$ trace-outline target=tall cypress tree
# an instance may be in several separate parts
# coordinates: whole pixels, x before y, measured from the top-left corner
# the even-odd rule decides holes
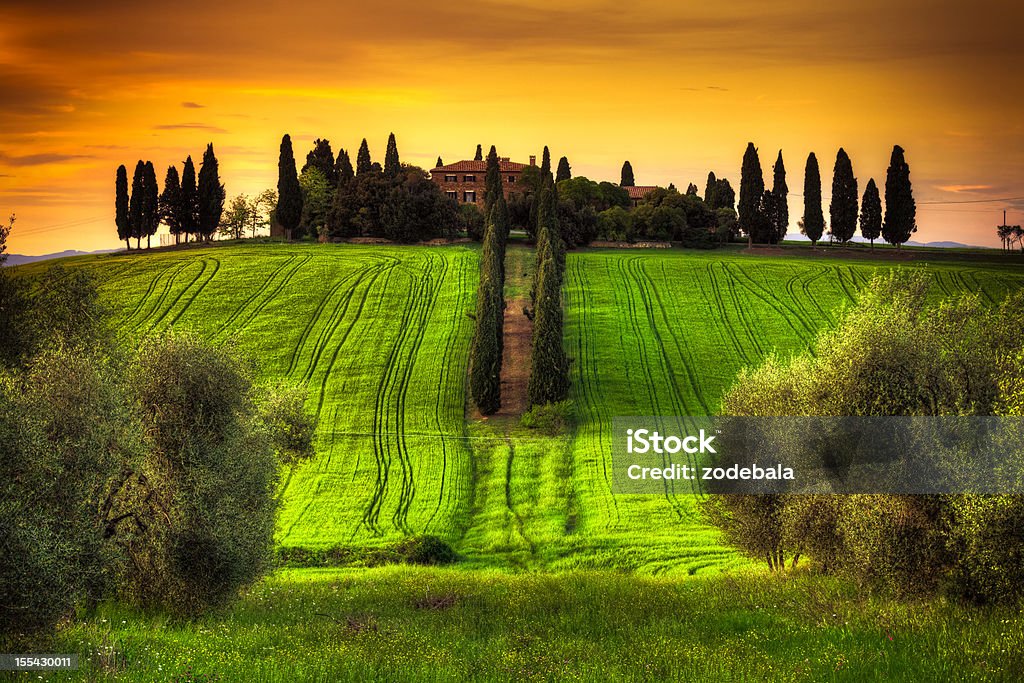
[[[704,195],[704,201],[708,208],[712,210],[719,208],[717,204],[717,192],[718,188],[717,183],[717,179],[713,171],[710,171],[707,178]]]
[[[203,157],[198,177],[199,221],[199,230],[204,239],[208,241],[216,231],[219,226],[223,211],[226,194],[224,185],[220,182],[218,161],[215,155],[212,143],[209,143]]]
[[[504,275],[503,252],[499,233],[505,229],[495,224],[499,207],[496,201],[486,224],[481,257],[480,283],[477,294],[475,330],[471,350],[471,365],[470,388],[472,398],[482,415],[494,414],[500,407],[500,375],[503,351],[503,324],[504,310],[503,287]]]
[[[858,215],[858,203],[859,199],[857,181],[854,175],[850,159],[844,149],[840,148],[837,155],[833,176],[832,195],[830,206],[830,231],[834,238],[843,243],[847,242],[852,239],[856,231]]]
[[[394,133],[391,133],[388,139],[384,164],[384,172],[385,176],[392,178],[396,177],[401,171],[401,167],[397,145]]]
[[[498,196],[503,195],[503,185],[500,170],[500,164],[496,150],[496,146],[492,145],[487,156],[486,161],[485,191],[484,204],[484,216],[490,216],[492,207]]]
[[[147,161],[145,166],[144,179],[145,192],[144,213],[144,233],[147,238],[147,249],[151,248],[151,237],[157,232],[161,217],[159,207],[159,190],[154,166],[151,161]]]
[[[312,150],[307,154],[306,162],[301,170],[305,172],[307,168],[315,168],[319,170],[332,188],[336,186],[337,182],[337,174],[335,166],[336,162],[329,140],[318,138],[315,142]]]
[[[620,187],[628,187],[635,186],[635,182],[633,170],[630,162],[628,160],[624,162],[621,170],[620,183]]]
[[[804,188],[803,192],[804,198],[804,212],[802,222],[802,231],[811,241],[813,246],[820,240],[824,232],[824,221],[822,205],[820,172],[818,162],[815,155],[812,151],[808,157],[805,168]]]
[[[759,243],[767,241],[768,236],[762,228],[766,223],[762,214],[762,200],[765,189],[762,170],[757,150],[749,141],[743,157],[741,172],[740,194],[738,206],[738,220],[740,228],[747,233],[749,241]]]
[[[177,244],[181,230],[181,224],[179,218],[179,210],[181,203],[181,191],[179,175],[174,165],[168,167],[165,179],[164,188],[160,196],[159,205],[160,218],[168,227],[170,233],[174,236]]]
[[[534,290],[534,323],[531,354],[531,372],[528,384],[528,399],[531,407],[563,400],[567,396],[569,388],[568,361],[563,348],[563,325],[561,305],[562,265],[559,254],[562,242],[558,227],[557,209],[557,198],[553,182],[549,180],[542,192],[540,211],[538,242],[538,267]]]
[[[372,172],[373,168],[373,165],[370,153],[366,139],[364,138],[361,143],[360,147],[357,154],[356,167],[356,175],[361,175]]]
[[[188,243],[190,235],[194,235],[198,240],[198,197],[194,164],[189,154],[184,163],[181,179],[181,189],[179,213],[179,219],[181,223],[181,230],[185,237],[185,243]]]
[[[474,157],[474,161],[482,161],[483,159],[482,145],[478,143]]]
[[[904,157],[904,150],[896,144],[893,149],[887,173],[885,192],[885,210],[882,236],[889,244],[896,244],[898,250],[916,231],[916,205],[913,195],[909,166]]]
[[[542,182],[544,178],[546,178],[551,175],[551,159],[548,147],[545,145],[543,149],[542,156],[541,172]]]
[[[119,240],[124,240],[129,251],[130,249],[131,225],[129,217],[129,193],[126,167],[122,164],[117,168],[115,184],[115,221]]]
[[[872,177],[868,182],[862,200],[860,219],[860,227],[862,236],[870,241],[872,250],[874,240],[881,236],[883,217],[880,195],[875,182]]]
[[[284,230],[287,238],[291,240],[293,232],[298,226],[301,219],[303,204],[301,189],[298,179],[290,135],[285,134],[282,139],[279,158],[278,201],[275,213],[276,220]]]
[[[566,156],[560,158],[558,164],[555,179],[556,183],[564,180],[568,180],[572,177],[570,164]]]
[[[788,186],[786,182],[786,173],[782,153],[780,149],[773,170],[772,209],[771,213],[772,233],[769,241],[774,245],[783,240],[788,229],[789,220],[788,197]]]
[[[350,182],[355,176],[354,170],[348,152],[344,149],[340,149],[336,161],[336,176],[339,184]]]
[[[129,210],[129,236],[137,241],[136,248],[141,250],[141,238],[145,232],[146,214],[145,162],[138,160],[133,176]]]

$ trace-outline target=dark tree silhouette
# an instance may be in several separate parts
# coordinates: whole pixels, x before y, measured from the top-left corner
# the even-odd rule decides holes
[[[635,185],[634,173],[630,162],[628,160],[624,162],[621,170],[620,181],[620,187],[630,187]]]
[[[862,200],[860,219],[860,226],[862,237],[869,240],[873,249],[874,240],[881,236],[883,218],[880,194],[873,178],[868,181]]]
[[[199,221],[199,227],[200,233],[206,241],[210,240],[219,227],[223,211],[226,194],[224,185],[220,181],[218,160],[215,155],[212,143],[209,143],[203,157],[198,177]]]
[[[129,209],[129,238],[136,238],[136,248],[141,249],[141,238],[145,232],[146,216],[145,164],[142,160],[138,160],[133,176]]]
[[[355,175],[348,152],[344,149],[340,149],[336,161],[336,175],[338,184],[348,183],[353,179]]]
[[[483,159],[482,145],[478,143],[474,157],[474,161],[482,161]]]
[[[333,188],[337,183],[337,174],[335,166],[336,161],[329,140],[318,138],[315,142],[312,150],[307,154],[306,161],[301,171],[305,172],[307,168],[315,168],[319,170],[328,183]]]
[[[714,210],[718,208],[717,203],[717,178],[712,170],[708,175],[705,188],[704,201],[710,209]]]
[[[435,166],[435,169],[444,165],[441,156],[438,156]]]
[[[773,179],[771,215],[770,216],[772,232],[770,236],[770,243],[775,244],[783,240],[788,229],[789,220],[788,197],[788,186],[786,180],[786,172],[781,149],[773,168]]]
[[[373,164],[366,139],[364,138],[361,143],[360,147],[357,154],[356,167],[356,175],[362,175],[373,171]]]
[[[813,246],[820,240],[824,232],[824,221],[822,205],[820,170],[815,154],[811,152],[808,157],[805,168],[804,189],[804,211],[801,228],[802,232],[811,240]]]
[[[179,213],[179,220],[181,224],[181,230],[185,237],[185,241],[187,245],[190,235],[194,235],[198,240],[198,195],[194,163],[189,155],[184,163],[181,179],[181,189]]]
[[[159,190],[154,166],[151,161],[147,161],[145,166],[144,175],[145,198],[144,203],[144,221],[143,230],[147,240],[147,249],[151,248],[151,238],[158,230],[161,218],[159,204]]]
[[[484,202],[484,215],[489,217],[491,214],[491,209],[498,196],[503,195],[503,185],[500,170],[500,162],[496,151],[496,147],[492,144],[486,159],[485,193]],[[501,241],[504,242],[504,235],[501,235]],[[485,229],[485,239],[486,237],[486,227]]]
[[[566,156],[562,156],[559,161],[556,172],[555,181],[556,183],[564,180],[568,180],[572,177],[570,164]]]
[[[551,159],[548,147],[545,144],[542,154],[541,174],[542,180],[550,176],[551,172]]]
[[[844,149],[840,148],[838,152],[833,175],[832,196],[830,207],[830,234],[841,243],[845,243],[852,239],[856,231],[858,215],[858,187],[850,159]]]
[[[384,172],[385,176],[392,178],[396,177],[401,171],[401,165],[394,132],[389,135],[386,150],[384,164]]]
[[[887,173],[885,189],[885,210],[882,236],[889,244],[896,244],[898,250],[916,231],[916,205],[913,195],[909,166],[905,160],[903,148],[896,144],[893,149]]]
[[[768,235],[763,229],[766,225],[766,221],[762,220],[762,211],[763,195],[765,190],[762,170],[757,150],[750,141],[744,153],[741,171],[740,195],[738,206],[738,219],[740,227],[746,233],[751,242],[767,242]]]
[[[164,188],[160,196],[159,204],[160,220],[167,225],[170,233],[175,236],[176,244],[179,239],[181,231],[181,224],[179,218],[179,210],[181,203],[181,191],[179,174],[176,167],[172,165],[168,168],[165,179]]]
[[[123,164],[118,167],[116,174],[115,187],[115,222],[117,229],[118,239],[126,242],[126,246],[130,250],[131,225],[129,217],[129,193],[126,167]]]
[[[291,239],[294,231],[298,226],[301,219],[303,204],[301,189],[298,179],[290,135],[285,134],[282,139],[279,158],[278,201],[275,213],[276,220],[285,232],[287,239]]]

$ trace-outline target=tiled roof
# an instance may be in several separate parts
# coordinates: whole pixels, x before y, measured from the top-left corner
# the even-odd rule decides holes
[[[486,173],[487,167],[487,161],[464,160],[432,169],[431,173],[460,172],[469,172]],[[503,160],[499,162],[499,168],[501,172],[514,172],[521,171],[528,165],[520,163]]]
[[[626,189],[631,200],[640,200],[646,197],[650,192],[656,188],[656,186],[625,186]]]

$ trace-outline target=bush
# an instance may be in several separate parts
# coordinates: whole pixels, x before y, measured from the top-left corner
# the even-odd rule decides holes
[[[553,403],[536,405],[521,416],[521,426],[554,436],[562,434],[571,428],[573,424],[573,410],[571,401],[566,400]]]
[[[875,278],[834,330],[820,333],[812,353],[784,363],[770,356],[760,368],[742,371],[723,400],[723,413],[735,415],[835,415],[839,416],[1020,414],[1023,358],[1019,331],[1024,328],[1024,294],[1011,295],[997,308],[984,307],[975,295],[928,305],[928,280],[920,274],[901,273]],[[770,566],[780,566],[770,557],[773,547],[779,556],[808,554],[820,570],[845,574],[862,584],[901,593],[929,592],[943,587],[977,601],[1008,602],[1024,596],[1024,504],[1018,496],[905,496],[897,495],[809,496],[714,496],[704,504],[711,521],[721,528],[726,539],[752,557],[767,560]],[[1006,439],[1017,460],[1024,459],[1019,437]]]
[[[417,565],[448,565],[457,561],[458,555],[448,543],[438,537],[431,535],[411,536],[398,544],[396,548],[397,553],[407,563]]]
[[[250,367],[231,350],[212,347],[189,335],[172,335],[145,342],[134,375],[144,424],[151,441],[143,466],[118,500],[125,523],[117,528],[116,538],[127,557],[119,576],[124,593],[139,603],[159,605],[179,614],[194,614],[225,603],[271,567],[278,470],[273,441],[259,418],[254,401]]]

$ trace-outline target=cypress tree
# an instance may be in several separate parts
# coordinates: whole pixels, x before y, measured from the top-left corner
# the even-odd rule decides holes
[[[620,187],[630,187],[635,185],[635,181],[632,166],[628,160],[624,162],[621,171]]]
[[[181,179],[181,189],[179,213],[179,219],[181,223],[181,230],[185,237],[185,241],[187,245],[190,235],[198,235],[198,197],[194,164],[189,155],[184,164]]]
[[[439,167],[443,166],[442,156],[438,156],[435,166],[435,168],[439,168]]]
[[[179,211],[181,203],[181,192],[180,181],[177,169],[172,164],[167,171],[163,191],[160,196],[159,204],[160,218],[168,227],[170,233],[175,236],[176,244],[179,238],[182,226],[179,219]]]
[[[482,161],[483,159],[482,145],[478,143],[474,157],[474,161]]]
[[[356,174],[361,175],[369,173],[373,171],[373,165],[370,153],[366,139],[364,138],[361,143],[360,147],[357,154],[356,167]]]
[[[569,388],[568,361],[563,348],[563,325],[561,303],[562,272],[554,252],[554,246],[560,238],[550,233],[545,241],[538,272],[537,289],[534,311],[534,323],[531,354],[531,371],[528,384],[528,400],[531,407],[560,401],[567,396]],[[552,222],[545,220],[540,229],[542,233],[548,233]]]
[[[215,155],[212,143],[209,143],[203,157],[199,173],[197,186],[199,205],[199,230],[204,239],[208,241],[216,231],[219,226],[223,212],[226,193],[224,185],[220,182],[218,161]]]
[[[748,142],[743,158],[741,173],[740,195],[738,206],[738,220],[740,228],[748,234],[748,239],[752,242],[765,242],[768,237],[761,228],[764,224],[762,213],[762,196],[765,190],[762,170],[759,159],[758,153],[752,142]]]
[[[303,204],[301,189],[298,179],[290,135],[285,134],[282,139],[279,158],[278,201],[275,213],[276,220],[284,230],[288,239],[292,239],[292,233],[298,226],[301,219]]]
[[[786,174],[781,149],[773,169],[772,208],[771,214],[772,230],[770,242],[775,245],[783,239],[788,229],[789,220],[788,199],[788,186],[786,182]]]
[[[802,231],[811,241],[813,246],[820,240],[824,232],[824,221],[822,205],[820,172],[818,163],[815,155],[812,151],[808,157],[805,168],[804,188],[803,192],[804,198],[804,212],[802,222]]]
[[[896,144],[893,149],[887,173],[885,192],[885,210],[882,236],[889,244],[896,244],[898,250],[916,231],[916,205],[913,195],[909,166],[905,161],[903,149]]]
[[[128,249],[130,250],[131,225],[129,217],[129,193],[126,167],[123,164],[118,167],[116,174],[115,187],[115,221],[119,240],[124,240]]]
[[[857,181],[854,175],[850,159],[844,149],[840,148],[837,155],[833,176],[832,195],[830,206],[830,231],[834,238],[843,243],[848,242],[855,234],[858,216],[858,190]]]
[[[307,154],[306,161],[301,171],[305,172],[307,168],[315,168],[319,170],[332,188],[336,186],[337,181],[336,162],[329,140],[318,138],[315,142],[312,150]]]
[[[476,308],[476,323],[471,352],[471,366],[470,387],[471,395],[481,414],[486,415],[492,414],[500,408],[500,372],[502,363],[504,302],[503,295],[504,266],[499,233],[503,228],[495,223],[499,205],[495,203],[488,220],[485,230],[481,260],[480,284],[478,288]]]
[[[705,188],[704,199],[705,204],[713,211],[719,208],[717,204],[717,189],[718,191],[717,178],[712,170],[708,175]]]
[[[722,178],[717,180],[714,193],[716,208],[727,208],[735,210],[736,202],[736,196],[731,184],[727,178]]]
[[[396,177],[401,171],[401,165],[395,137],[394,133],[391,133],[388,139],[384,164],[384,172],[385,176],[392,178]]]
[[[338,154],[336,162],[336,173],[337,181],[339,185],[350,182],[355,176],[354,170],[351,163],[347,150],[341,149]]]
[[[873,178],[868,181],[862,200],[860,220],[861,233],[864,238],[869,240],[873,250],[873,242],[881,235],[883,216],[880,196],[875,182]]]
[[[157,232],[161,217],[159,206],[159,190],[154,167],[151,161],[147,161],[145,166],[144,179],[145,192],[144,213],[144,233],[147,238],[147,249],[151,248],[151,237]]]
[[[142,160],[138,160],[133,177],[129,209],[129,237],[137,239],[136,249],[141,249],[141,238],[145,231],[146,212],[145,205],[146,200],[145,181],[145,164]]]
[[[508,206],[503,194],[499,193],[492,207],[491,211],[492,221],[495,227],[500,256],[499,260],[502,265],[501,270],[501,283],[503,288],[505,276],[504,263],[504,259],[506,251],[507,241],[511,226],[511,220]]]
[[[551,175],[551,162],[550,153],[548,148],[545,144],[542,154],[541,175],[542,181]]]
[[[572,177],[570,164],[566,156],[560,158],[558,164],[555,179],[556,183],[564,180],[568,180]]]
[[[503,185],[500,170],[500,165],[495,146],[492,145],[486,159],[485,193],[484,202],[484,216],[490,216],[492,207],[498,196],[503,195]]]

